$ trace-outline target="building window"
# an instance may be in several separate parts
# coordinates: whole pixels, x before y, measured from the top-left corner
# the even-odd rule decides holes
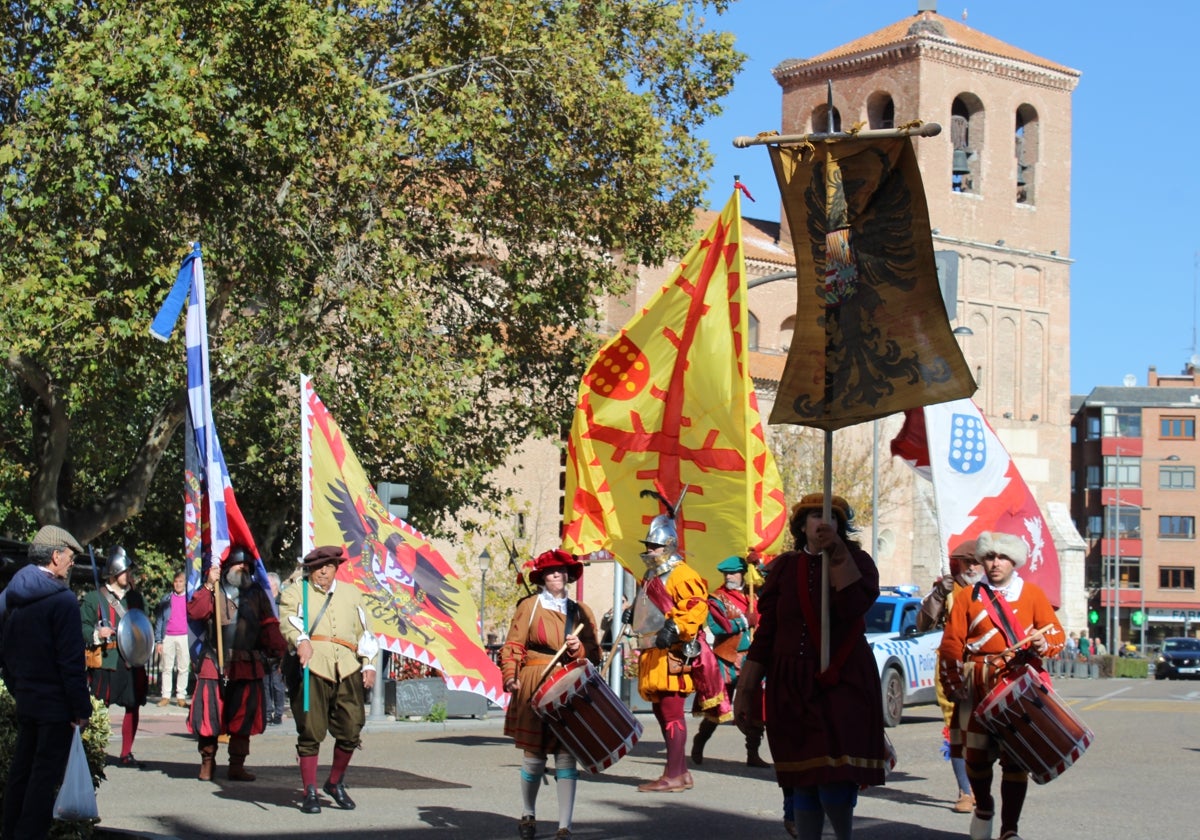
[[[1087,439],[1094,440],[1099,438],[1101,430],[1100,417],[1096,415],[1092,414],[1087,417]]]
[[[1118,486],[1136,488],[1141,486],[1140,472],[1141,468],[1141,458],[1133,457],[1107,456],[1104,459],[1104,487],[1111,488]]]
[[[1195,440],[1195,420],[1191,417],[1161,417],[1160,422],[1160,439],[1172,439]]]
[[[756,351],[759,349],[759,320],[751,311],[748,315],[748,330],[749,334],[748,341],[748,349]]]
[[[1195,490],[1195,466],[1161,466],[1159,470],[1159,488],[1165,490]]]
[[[1140,539],[1140,508],[1123,504],[1118,523],[1114,523],[1115,507],[1105,507],[1105,517],[1110,524],[1118,524],[1120,528],[1110,529],[1109,536],[1113,534],[1114,530],[1118,532],[1120,539]]]
[[[1160,577],[1159,585],[1160,589],[1178,589],[1195,590],[1195,567],[1160,567],[1159,573]]]
[[[981,192],[981,155],[984,133],[984,109],[981,101],[976,95],[964,93],[954,98],[951,109],[952,173],[952,191],[977,194]]]
[[[831,131],[830,122],[830,109],[828,104],[821,104],[811,113],[812,129],[813,133],[825,133]],[[839,110],[836,107],[832,109],[832,132],[841,132],[842,121]]]
[[[1100,486],[1100,469],[1099,465],[1087,465],[1087,487],[1090,489],[1098,489]]]
[[[1090,538],[1098,538],[1102,536],[1102,517],[1099,515],[1089,515],[1087,526],[1087,536]]]
[[[1159,537],[1165,539],[1194,539],[1194,516],[1163,515],[1158,517],[1159,521]]]
[[[892,97],[887,92],[877,91],[868,98],[867,107],[869,129],[889,129],[894,128],[895,120],[895,106]]]
[[[1120,588],[1141,588],[1140,574],[1141,566],[1141,557],[1130,557],[1122,556],[1120,559],[1117,576]]]
[[[1017,203],[1030,205],[1034,204],[1035,187],[1034,178],[1038,153],[1039,134],[1037,113],[1031,104],[1021,104],[1016,113],[1014,146],[1015,162],[1015,177],[1016,185],[1015,196]]]
[[[1142,422],[1141,408],[1127,408],[1105,407],[1102,410],[1102,432],[1104,437],[1142,438]]]

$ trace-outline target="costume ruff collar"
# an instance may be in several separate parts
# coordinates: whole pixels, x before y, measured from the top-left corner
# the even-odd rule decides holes
[[[543,589],[539,594],[539,603],[545,609],[558,612],[565,616],[568,598],[565,594],[562,598],[556,598],[550,594],[547,590]]]

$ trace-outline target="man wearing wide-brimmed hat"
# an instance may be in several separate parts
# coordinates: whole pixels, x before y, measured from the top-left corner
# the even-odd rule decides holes
[[[378,641],[368,628],[363,593],[353,585],[336,579],[339,565],[348,559],[342,546],[321,546],[310,551],[302,561],[304,580],[286,589],[281,596],[280,611],[283,633],[297,660],[285,676],[298,733],[297,752],[304,795],[300,811],[313,814],[322,811],[317,782],[320,745],[329,733],[335,740],[330,773],[322,789],[345,811],[357,807],[342,781],[354,751],[361,746],[361,731],[365,722],[364,691],[373,688],[376,678],[374,658],[379,649]],[[308,688],[306,709],[304,689],[305,673]]]
[[[49,831],[56,791],[64,776],[74,727],[87,727],[93,709],[85,675],[84,650],[76,598],[66,584],[75,556],[83,551],[77,540],[63,528],[49,524],[37,532],[29,548],[30,564],[20,569],[0,596],[0,670],[16,703],[17,735],[4,798],[3,837],[45,837]]]

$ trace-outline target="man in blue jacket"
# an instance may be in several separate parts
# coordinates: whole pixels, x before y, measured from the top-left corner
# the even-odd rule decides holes
[[[47,525],[37,532],[29,549],[30,564],[20,569],[0,597],[0,663],[6,685],[15,699],[18,722],[17,739],[4,796],[3,839],[47,837],[56,791],[63,779],[75,726],[86,727],[93,711],[86,678],[83,637],[80,630],[78,602],[66,582],[76,555],[83,552],[78,542],[65,529]]]

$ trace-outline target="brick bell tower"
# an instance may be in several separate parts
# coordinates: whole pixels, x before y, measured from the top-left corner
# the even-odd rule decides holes
[[[782,133],[790,135],[828,130],[827,82],[832,80],[834,129],[894,127],[916,119],[942,124],[939,137],[914,140],[926,192],[935,249],[953,327],[970,329],[959,340],[980,388],[974,397],[1004,442],[1051,523],[1063,568],[1064,608],[1073,579],[1063,550],[1078,536],[1070,522],[1069,348],[1071,123],[1072,95],[1081,73],[1001,41],[937,13],[935,0],[919,0],[916,14],[815,57],[783,61],[772,73],[782,89]],[[883,528],[888,528],[898,560],[911,551],[913,581],[924,585],[937,573],[937,536],[928,501],[915,498]],[[881,557],[881,572],[888,570],[888,557]],[[1077,588],[1082,593],[1082,557]],[[924,491],[914,483],[914,497]]]

